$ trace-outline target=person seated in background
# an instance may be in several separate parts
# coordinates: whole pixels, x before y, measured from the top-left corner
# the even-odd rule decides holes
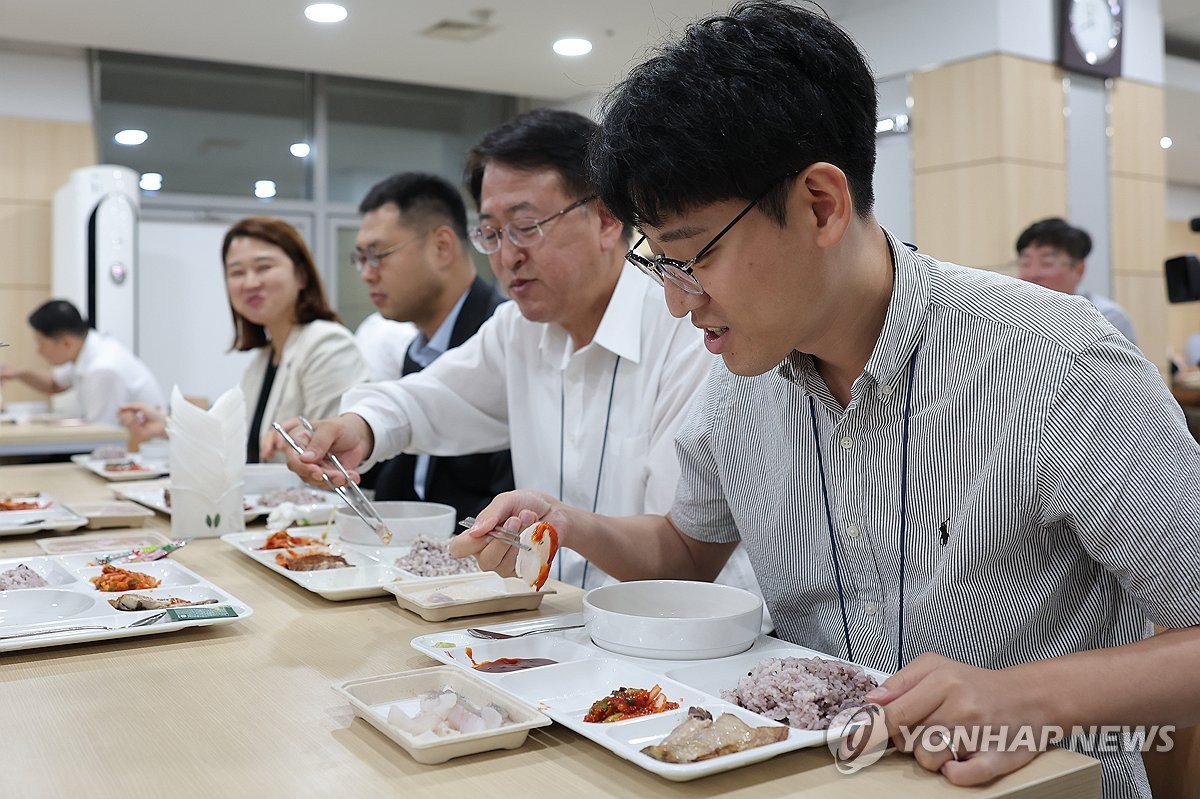
[[[552,494],[519,490],[500,497],[450,546],[453,556],[476,555],[480,566],[512,574],[515,555],[487,532],[548,519],[561,541],[619,579],[711,579],[740,543],[749,552],[781,638],[894,674],[866,697],[885,711],[855,717],[875,720],[924,767],[961,786],[988,783],[1034,759],[1042,730],[1196,723],[1200,715],[1200,453],[1156,367],[1084,302],[992,272],[965,268],[913,252],[880,225],[873,212],[877,106],[873,72],[849,35],[821,13],[783,2],[752,2],[694,24],[634,70],[608,97],[591,147],[592,183],[608,213],[638,226],[653,256],[628,256],[663,283],[669,308],[703,330],[707,348],[720,357],[675,439],[682,474],[670,512],[615,518],[568,506]],[[1096,746],[1079,739],[1071,745],[1101,759],[1105,799],[1150,796],[1139,747]],[[955,752],[912,729],[946,724]],[[1150,638],[1152,621],[1169,630]]]
[[[1185,345],[1184,357],[1185,363],[1188,367],[1195,368],[1200,368],[1200,333],[1194,333],[1187,341]]]
[[[247,463],[260,463],[260,444],[265,436],[276,437],[271,422],[300,415],[322,418],[335,412],[343,394],[354,385],[367,381],[368,371],[349,330],[343,326],[328,301],[312,255],[298,231],[283,220],[269,217],[249,217],[234,224],[226,233],[222,246],[225,282],[235,331],[233,349],[255,353],[242,375],[241,387],[245,397],[247,418]],[[121,408],[121,419],[136,441],[165,436],[165,415],[162,408],[146,404],[130,404]]]
[[[404,360],[409,346],[418,333],[417,329],[412,323],[388,320],[378,310],[365,317],[354,330],[355,342],[367,365],[371,382],[397,379],[403,375]]]
[[[1086,269],[1086,260],[1092,249],[1092,240],[1087,232],[1071,225],[1061,218],[1054,217],[1041,220],[1032,224],[1021,233],[1016,242],[1018,258],[1018,276],[1022,279],[1050,289],[1068,294],[1076,294]],[[1108,321],[1132,343],[1138,344],[1130,319],[1122,307],[1107,297],[1089,292],[1082,292],[1081,296],[1088,300]]]
[[[568,111],[540,109],[523,114],[485,135],[468,156],[465,179],[480,211],[480,225],[469,234],[476,248],[489,255],[494,272],[514,302],[501,306],[475,337],[438,359],[421,373],[392,382],[358,387],[347,395],[340,417],[319,423],[302,460],[290,454],[290,467],[309,481],[320,478],[317,463],[330,451],[353,469],[402,451],[453,454],[510,445],[516,485],[549,493],[571,505],[612,514],[663,513],[669,506],[679,472],[673,441],[685,411],[714,361],[702,349],[700,335],[685,321],[672,318],[655,283],[625,260],[629,232],[595,196],[585,172],[586,148],[597,127],[590,119]],[[575,552],[560,551],[551,576],[586,589],[613,580]],[[720,580],[759,592],[744,554]]]
[[[411,172],[393,175],[371,188],[358,209],[363,216],[351,259],[386,324],[411,323],[419,333],[408,347],[384,354],[363,350],[368,360],[379,355],[400,359],[402,367],[396,378],[421,372],[445,353],[468,340],[507,298],[478,276],[468,251],[467,213],[461,194],[452,184],[433,174]],[[460,516],[474,515],[497,494],[513,489],[512,462],[507,448],[497,451],[436,458],[426,454],[402,454],[375,467],[372,476],[376,500],[422,500],[452,505]]]
[[[131,402],[161,405],[163,401],[162,389],[146,364],[115,339],[93,329],[72,303],[61,299],[48,301],[31,313],[27,320],[32,329],[38,354],[55,368],[44,370],[0,366],[0,382],[16,379],[45,394],[57,394],[75,387],[81,404],[83,417],[90,423],[118,425],[118,407]]]

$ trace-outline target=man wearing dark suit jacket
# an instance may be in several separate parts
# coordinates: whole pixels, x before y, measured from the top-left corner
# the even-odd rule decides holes
[[[383,318],[412,323],[420,331],[404,356],[404,376],[420,371],[449,349],[458,346],[472,336],[506,298],[479,277],[468,254],[466,209],[460,194],[450,183],[434,175],[410,172],[393,175],[373,187],[358,208],[363,215],[352,260]],[[509,450],[452,457],[404,454],[377,466],[374,484],[378,500],[423,500],[453,505],[460,516],[474,515],[497,494],[514,488]]]

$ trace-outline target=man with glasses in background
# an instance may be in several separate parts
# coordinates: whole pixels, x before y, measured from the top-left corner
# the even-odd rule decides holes
[[[1015,247],[1018,257],[1018,276],[1023,280],[1066,294],[1076,294],[1086,269],[1086,260],[1092,249],[1092,240],[1087,232],[1056,217],[1041,220],[1030,225],[1018,237]],[[1083,291],[1080,295],[1088,300],[1096,310],[1132,343],[1138,343],[1129,317],[1121,306],[1107,297]]]
[[[370,363],[373,356],[389,355],[403,362],[398,377],[419,373],[447,351],[464,343],[506,300],[502,294],[478,276],[468,252],[467,213],[458,189],[440,177],[424,173],[410,172],[393,175],[374,186],[358,206],[362,217],[351,259],[381,316],[390,323],[412,323],[418,336],[401,353],[363,353]],[[402,454],[376,466],[370,477],[378,500],[421,500],[452,505],[460,515],[474,515],[498,493],[513,488],[511,460],[507,448],[448,457],[432,457],[427,454]]]
[[[665,512],[670,506],[679,472],[673,441],[685,411],[712,364],[694,327],[670,315],[659,287],[625,263],[628,231],[594,195],[585,176],[585,154],[597,125],[576,113],[538,108],[487,134],[469,155],[464,178],[480,209],[480,225],[471,232],[472,243],[486,255],[513,304],[502,306],[473,339],[439,359],[422,373],[392,382],[357,387],[346,395],[339,418],[318,423],[304,460],[289,456],[290,466],[309,481],[321,479],[316,463],[330,450],[350,468],[359,468],[400,451],[445,455],[510,445],[516,485],[548,493],[576,507],[617,515]],[[612,579],[572,551],[560,551],[550,576],[585,588],[595,587]],[[757,584],[742,553],[719,579],[757,592]]]

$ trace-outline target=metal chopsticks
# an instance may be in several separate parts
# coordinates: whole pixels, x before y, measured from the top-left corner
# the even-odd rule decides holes
[[[355,513],[366,524],[376,533],[382,543],[386,545],[392,540],[392,533],[378,512],[362,493],[356,484],[351,480],[349,475],[336,456],[329,454],[328,459],[342,474],[346,480],[346,486],[336,486],[326,473],[322,473],[323,480]],[[271,424],[297,454],[303,454],[304,450],[284,429],[277,421]],[[303,417],[299,417],[301,423],[310,434],[314,432],[312,425]]]
[[[531,547],[520,542],[520,534],[514,531],[501,528],[496,528],[485,534],[511,546],[526,551],[532,551]],[[475,525],[476,518],[469,516],[457,523],[461,526],[468,529]]]

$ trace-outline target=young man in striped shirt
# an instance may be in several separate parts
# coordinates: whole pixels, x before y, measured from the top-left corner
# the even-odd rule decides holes
[[[1036,748],[991,744],[951,751],[899,733],[915,726],[1034,728],[1198,723],[1200,717],[1200,452],[1154,366],[1082,299],[916,254],[879,226],[872,213],[876,98],[870,70],[850,37],[821,15],[780,3],[754,2],[698,24],[639,67],[610,95],[591,155],[599,195],[620,219],[636,223],[656,255],[639,263],[665,285],[668,306],[704,331],[707,349],[721,356],[677,437],[682,475],[670,514],[612,519],[584,513],[528,491],[502,495],[454,545],[454,554],[476,553],[483,567],[511,571],[512,554],[482,535],[494,526],[549,517],[561,540],[623,580],[671,576],[710,580],[739,541],[745,544],[781,637],[896,674],[867,698],[883,705],[895,741],[955,785],[983,784],[1032,760]],[[1139,750],[1079,746],[1102,759],[1105,797],[1149,796]],[[1151,621],[1170,630],[1150,639]]]

